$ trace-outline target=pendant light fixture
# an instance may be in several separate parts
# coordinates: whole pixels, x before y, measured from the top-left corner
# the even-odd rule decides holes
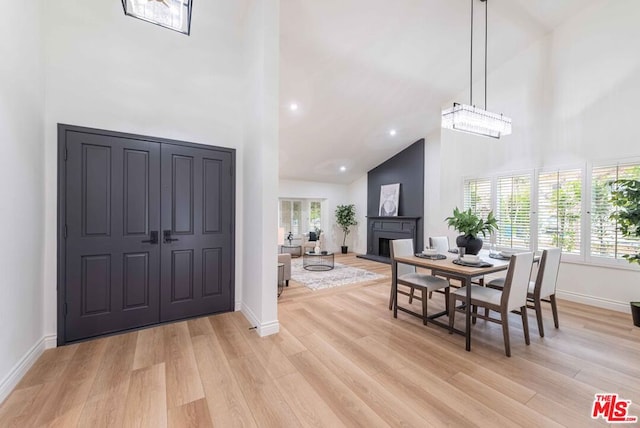
[[[192,4],[192,0],[122,0],[125,15],[131,16],[160,26],[165,27],[184,34],[189,35],[190,31]]]
[[[498,139],[502,136],[512,134],[511,118],[500,114],[487,111],[487,50],[488,28],[488,4],[487,0],[479,0],[485,4],[485,39],[484,64],[485,68],[484,73],[484,97],[485,104],[483,109],[476,107],[473,103],[473,37],[474,3],[477,0],[471,0],[471,31],[470,68],[470,101],[469,105],[454,103],[453,107],[442,112],[442,128],[451,129],[494,138]]]

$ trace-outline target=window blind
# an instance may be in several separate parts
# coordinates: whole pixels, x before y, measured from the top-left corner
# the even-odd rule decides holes
[[[280,200],[280,206],[279,227],[283,227],[285,229],[285,233],[292,232],[293,235],[297,235],[301,233],[300,229],[302,213],[302,201]]]
[[[531,175],[521,175],[498,178],[496,190],[497,196],[497,209],[496,216],[498,220],[499,229],[496,233],[496,243],[499,247],[522,248],[530,249],[531,225]]]
[[[618,259],[627,254],[637,254],[640,239],[624,238],[618,229],[617,222],[610,219],[610,215],[615,212],[615,207],[610,203],[611,191],[610,182],[619,179],[640,179],[640,165],[636,164],[619,165],[596,167],[592,168],[592,192],[590,213],[591,217],[591,245],[590,252],[591,256],[614,259]]]
[[[485,220],[491,209],[491,179],[471,179],[464,182],[464,210],[471,209],[473,213],[480,216]]]
[[[575,254],[581,254],[581,211],[582,189],[582,169],[576,169],[566,170],[540,173],[538,177],[538,205],[537,209],[538,221],[538,249],[554,247],[561,247],[564,253]]]

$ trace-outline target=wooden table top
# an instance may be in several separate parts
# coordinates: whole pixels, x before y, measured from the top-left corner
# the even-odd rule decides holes
[[[482,275],[502,271],[507,269],[509,264],[509,260],[503,260],[490,258],[488,252],[481,252],[479,255],[482,260],[492,264],[492,267],[477,267],[458,265],[452,262],[458,258],[458,254],[446,254],[447,259],[436,260],[426,259],[414,256],[395,257],[395,260],[400,263],[404,263],[433,270],[467,276],[473,276]]]

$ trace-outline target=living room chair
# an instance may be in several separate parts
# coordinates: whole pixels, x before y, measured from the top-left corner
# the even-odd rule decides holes
[[[555,329],[559,328],[558,316],[556,298],[556,286],[560,263],[561,255],[561,248],[553,248],[544,250],[541,257],[537,275],[535,281],[529,281],[527,297],[527,302],[532,305],[527,307],[535,310],[536,314],[538,329],[540,337],[544,337],[544,331],[541,302],[550,303],[554,321]],[[503,289],[505,281],[505,278],[498,278],[489,282],[486,286],[496,289]]]
[[[392,293],[390,297],[390,310],[393,305],[394,314],[394,318],[397,318],[397,309],[423,319],[423,325],[427,325],[428,318],[427,303],[428,302],[427,295],[430,291],[445,289],[445,305],[448,312],[449,304],[449,283],[447,280],[426,274],[418,273],[415,266],[397,263],[397,285],[409,286],[411,292],[400,291],[397,286],[394,294]],[[414,256],[413,239],[390,240],[390,251],[391,259],[402,256]],[[415,289],[421,290],[421,298],[415,297],[417,299],[422,301],[422,315],[411,310],[398,305],[398,294],[406,295],[410,297],[410,303],[411,303]]]
[[[467,287],[471,287],[471,304],[473,308],[473,320],[477,317],[502,325],[504,343],[506,356],[511,357],[508,313],[519,309],[521,315],[525,340],[525,344],[530,344],[527,314],[527,292],[533,261],[533,252],[512,255],[509,265],[503,288],[497,289],[474,285],[465,286],[451,293],[449,305],[450,311],[450,329],[453,330],[456,312],[466,312],[461,308],[456,308],[456,300],[466,301]],[[483,315],[477,314],[477,307],[483,307],[499,313],[500,319],[492,318],[486,313]]]
[[[283,263],[284,265],[283,280],[288,288],[289,283],[290,278],[291,280],[291,254],[287,253],[280,253],[282,254],[278,254],[278,263]]]
[[[320,237],[317,236],[315,232],[308,232],[310,233],[304,235],[302,246],[302,249],[303,253],[309,251],[313,252],[316,246],[321,246],[320,243],[321,245]]]

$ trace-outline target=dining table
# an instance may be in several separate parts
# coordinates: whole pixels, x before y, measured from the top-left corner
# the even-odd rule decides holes
[[[397,275],[399,263],[410,265],[431,270],[431,275],[441,276],[460,281],[462,287],[466,286],[465,311],[465,330],[463,331],[454,328],[449,330],[465,336],[466,350],[471,351],[471,285],[474,279],[480,278],[480,283],[485,275],[507,270],[509,265],[509,258],[496,255],[490,256],[489,251],[483,250],[478,254],[483,263],[476,266],[463,265],[454,263],[454,260],[459,260],[458,255],[451,253],[443,254],[447,257],[443,259],[430,258],[421,255],[405,256],[399,256],[392,259],[392,281],[390,301],[394,311],[394,317],[397,316]],[[436,318],[445,315],[450,315],[446,311],[435,314],[429,318],[433,323],[442,327],[449,328],[449,325],[437,321]],[[540,257],[536,257],[533,261],[537,261]],[[450,307],[449,311],[456,310]]]

